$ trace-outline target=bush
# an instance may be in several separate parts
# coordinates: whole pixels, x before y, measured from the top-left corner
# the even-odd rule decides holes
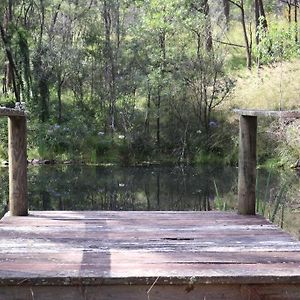
[[[295,38],[297,28],[289,24],[283,24],[276,22],[272,22],[269,27],[267,32],[262,28],[260,35],[262,38],[258,46],[254,49],[255,55],[260,58],[260,63],[265,64],[274,63],[279,61],[288,60],[296,57],[299,53],[299,47],[298,43]]]

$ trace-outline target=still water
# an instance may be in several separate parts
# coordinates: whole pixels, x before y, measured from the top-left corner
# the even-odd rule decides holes
[[[125,168],[115,167],[75,166],[58,165],[56,166],[31,166],[28,171],[29,183],[29,200],[31,210],[214,210],[226,210],[235,209],[237,205],[237,180],[238,172],[237,168],[212,166],[200,167],[129,167]],[[283,227],[287,227],[296,237],[299,233],[300,219],[300,201],[299,178],[296,173],[284,173],[262,170],[258,170],[257,190],[258,200],[257,210]],[[0,168],[0,216],[4,214],[7,209],[8,195],[8,168]],[[292,229],[290,229],[288,223],[292,223]]]

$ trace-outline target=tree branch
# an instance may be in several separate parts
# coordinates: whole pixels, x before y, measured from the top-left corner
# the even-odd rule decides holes
[[[228,0],[230,3],[240,8],[241,9],[243,9],[243,7],[241,6],[242,5],[232,0]]]

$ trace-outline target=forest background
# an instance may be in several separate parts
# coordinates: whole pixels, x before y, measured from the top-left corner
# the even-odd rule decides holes
[[[299,109],[300,83],[299,1],[295,0],[132,0],[7,0],[0,3],[0,31],[1,35],[0,70],[1,81],[0,106],[15,107],[15,102],[24,102],[28,113],[29,159],[52,159],[58,161],[82,161],[86,163],[115,163],[125,165],[134,165],[144,163],[216,163],[237,164],[238,142],[238,118],[232,112],[232,108],[283,109]],[[300,158],[299,120],[280,120],[262,119],[259,125],[259,163],[269,165],[291,166]],[[0,119],[0,158],[7,159],[7,138],[6,119]]]

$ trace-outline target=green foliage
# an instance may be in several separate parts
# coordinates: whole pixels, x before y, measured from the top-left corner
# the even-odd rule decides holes
[[[215,192],[216,195],[214,200],[215,208],[218,210],[223,211],[227,211],[228,209],[227,202],[225,198],[224,199],[220,196],[219,192],[215,179],[213,180]]]
[[[280,165],[291,166],[295,165],[296,161],[300,159],[300,145],[299,136],[300,124],[299,120],[295,120],[290,122],[289,124],[281,123],[279,125],[274,132],[274,138],[278,141],[275,150],[275,154]]]
[[[25,102],[30,102],[31,98],[32,81],[31,77],[30,60],[30,54],[29,45],[28,41],[30,36],[28,31],[24,28],[20,26],[16,29],[13,41],[14,45],[15,44],[14,48],[16,49],[16,61],[18,65],[20,79],[20,83],[22,95],[22,100]]]
[[[257,57],[259,57],[261,63],[264,64],[273,63],[285,60],[289,60],[298,56],[299,54],[299,47],[298,42],[295,37],[297,30],[297,25],[293,25],[280,22],[272,22],[269,27],[267,33],[262,27],[260,30],[260,34],[261,40],[259,44],[255,49],[255,53]]]
[[[8,159],[7,142],[7,120],[3,119],[5,118],[0,118],[0,160],[6,160]]]
[[[29,152],[31,157],[66,159],[74,158],[93,163],[109,162],[127,164],[134,164],[143,161],[168,161],[180,163],[218,161],[235,164],[237,160],[237,125],[229,121],[228,106],[223,105],[230,96],[235,84],[231,71],[240,72],[245,62],[242,27],[237,16],[240,12],[238,7],[232,5],[230,28],[225,34],[224,20],[220,17],[223,13],[222,6],[209,1],[206,7],[205,1],[185,0],[160,1],[156,0],[66,1],[14,2],[12,17],[4,22],[9,48],[15,63],[17,86],[29,112]],[[298,55],[298,47],[295,41],[296,29],[281,22],[275,22],[271,19],[268,32],[260,29],[261,42],[254,52],[263,64],[294,58]],[[0,96],[0,104],[12,106],[16,100],[10,79],[7,52],[0,53],[0,64],[4,66],[3,72],[5,88]],[[247,0],[244,4],[248,22],[253,20],[253,1]],[[270,13],[276,8],[275,1],[264,1],[265,10]],[[295,157],[297,146],[291,140],[289,149]],[[8,3],[1,3],[0,14],[2,17]],[[267,159],[270,154],[261,150],[263,159]],[[1,146],[0,155],[5,156],[5,146]],[[243,101],[242,106],[248,101],[245,95],[240,97]],[[243,87],[240,91],[253,95]],[[225,115],[220,114],[217,110],[225,110]]]

